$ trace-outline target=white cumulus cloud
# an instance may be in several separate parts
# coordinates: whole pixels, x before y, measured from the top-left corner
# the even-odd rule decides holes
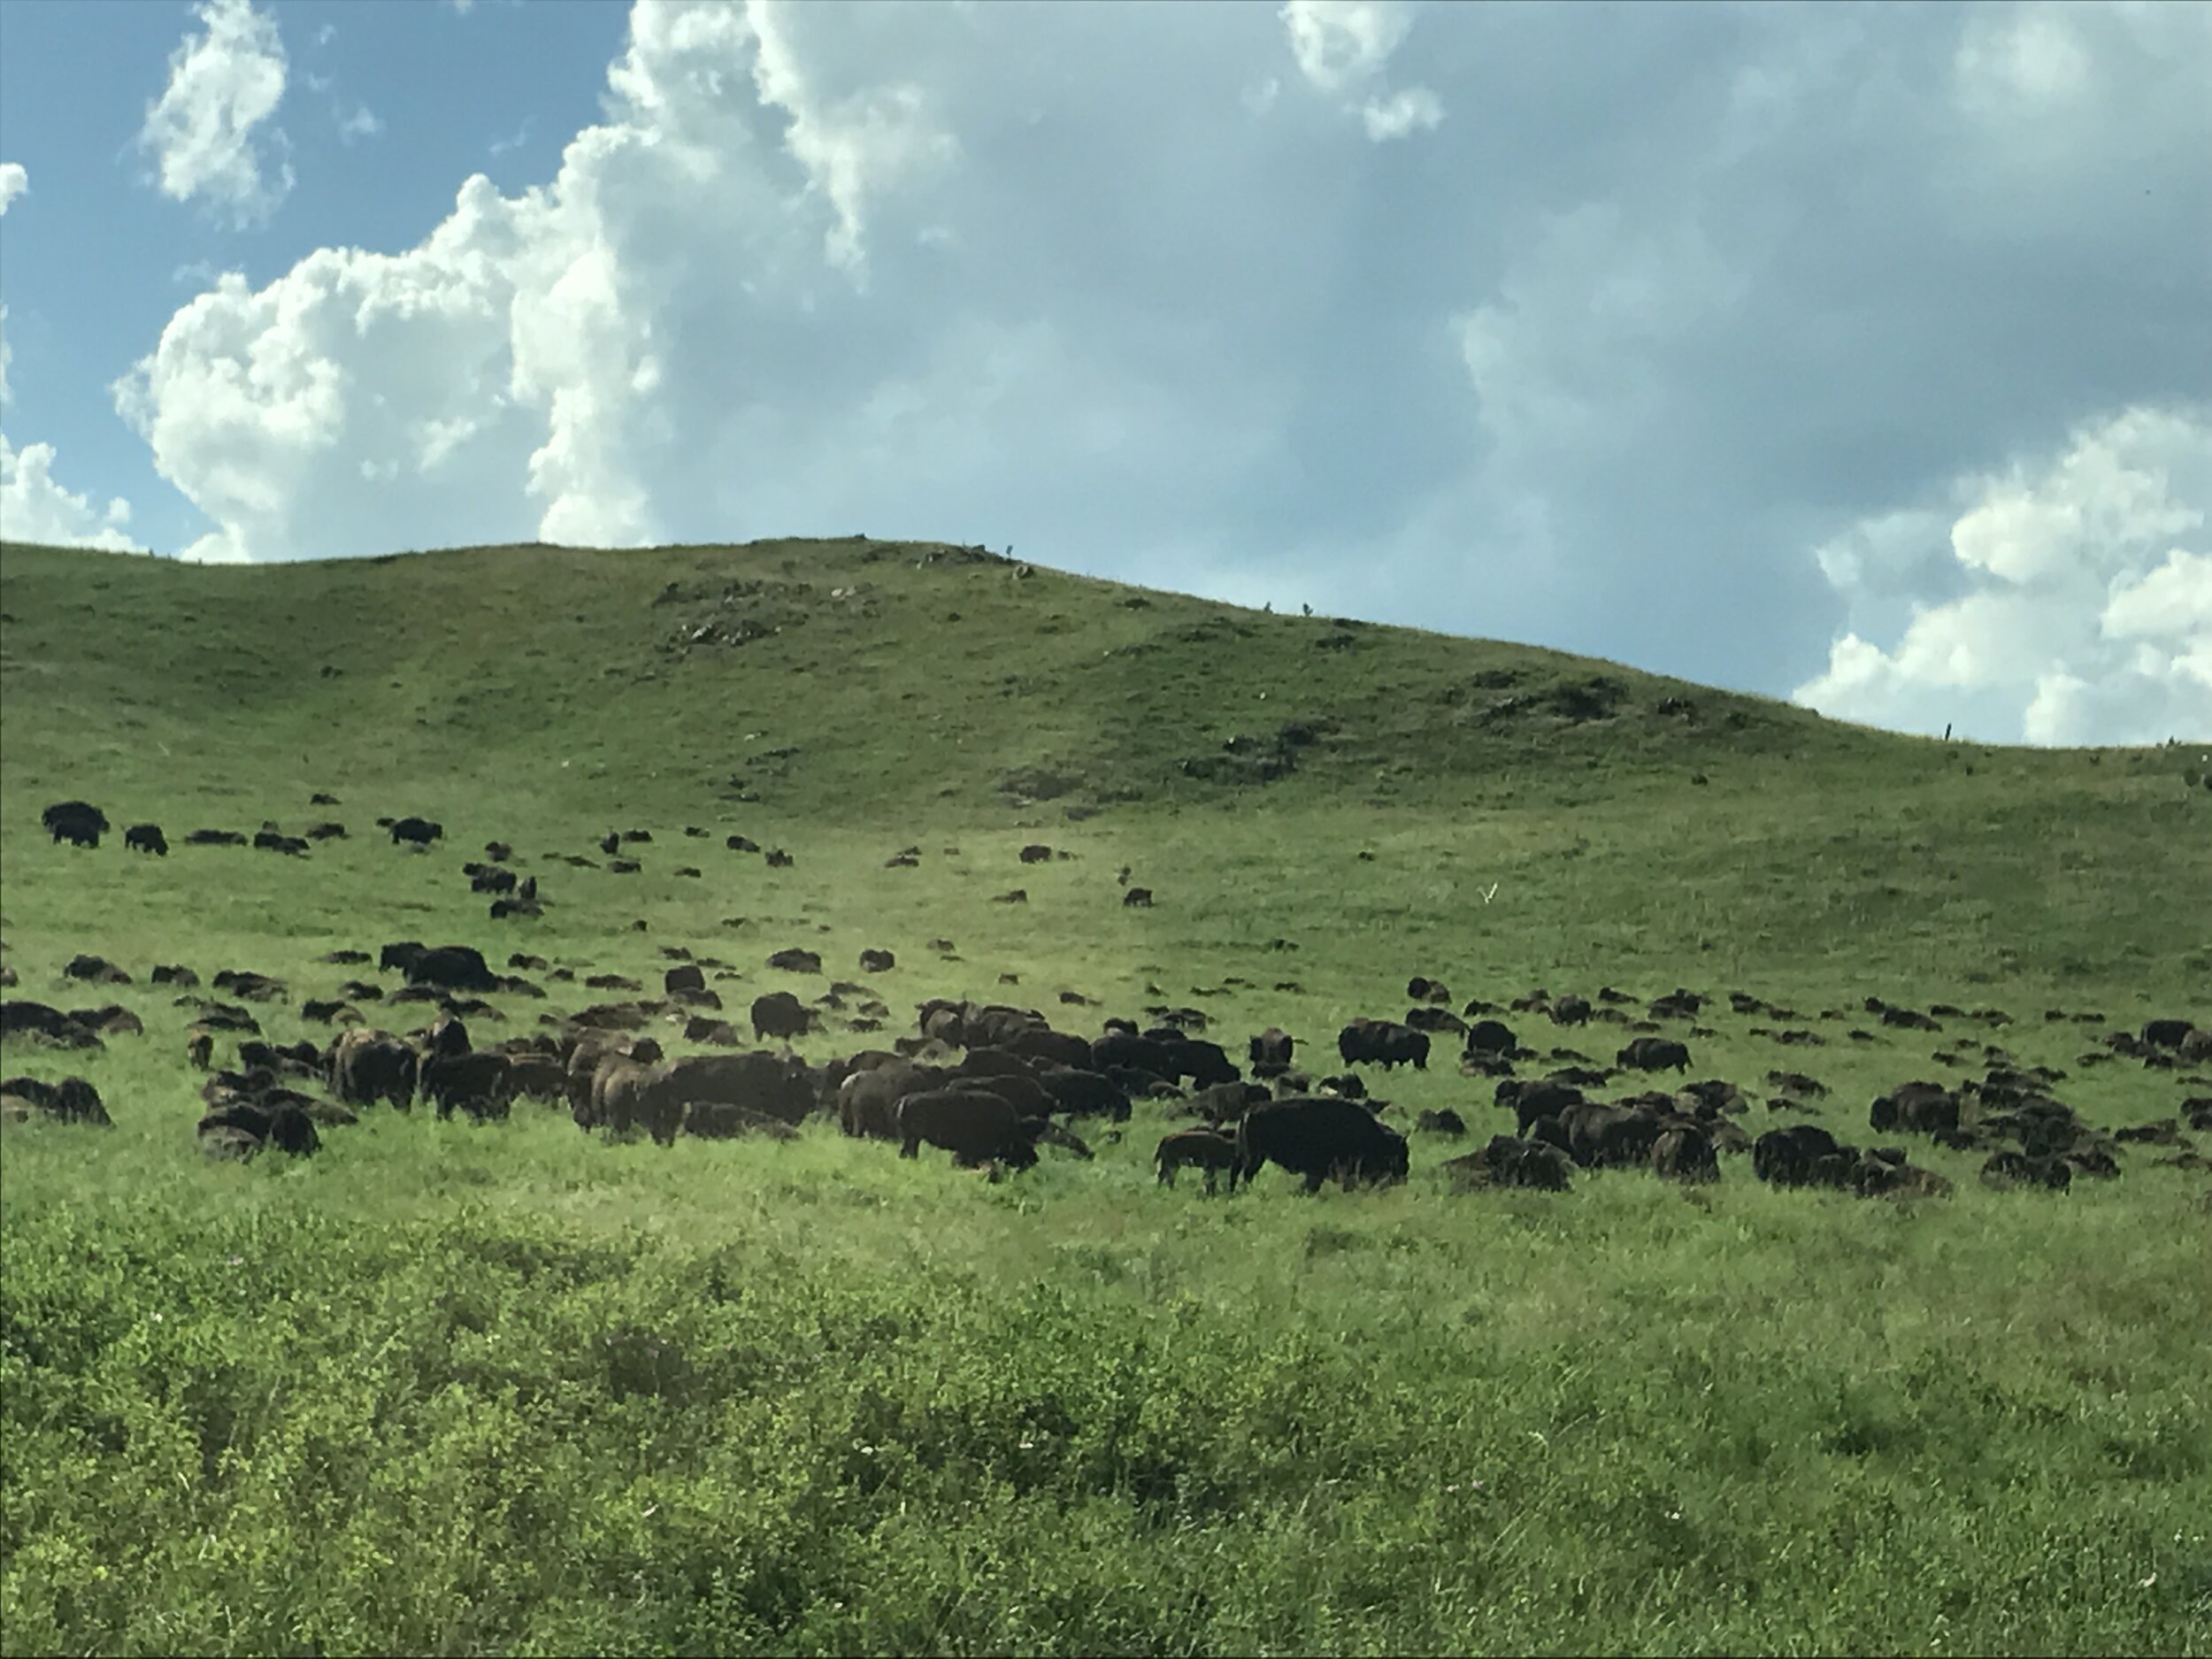
[[[1967,736],[2041,743],[2145,742],[2212,737],[2212,415],[2203,411],[2137,409],[2083,426],[2051,461],[1961,483],[1947,537],[1901,559],[1861,559],[1844,547],[1824,553],[1823,568],[1847,601],[1896,600],[1903,585],[1910,617],[1887,649],[1851,630],[1834,644],[1826,672],[1798,688],[1797,700],[1830,714],[1927,733],[1955,724]],[[1923,534],[1935,528],[1925,515],[1906,515],[1853,533],[1862,542],[1894,542],[1900,524]],[[1932,577],[1962,592],[1937,600],[1915,596]]]
[[[92,546],[122,550],[134,546],[124,528],[129,518],[129,504],[118,497],[103,509],[96,508],[87,495],[69,491],[53,478],[54,447],[35,442],[20,450],[0,431],[0,535],[13,541],[49,544]],[[27,172],[19,164],[0,164],[0,219],[28,189]],[[6,308],[0,304],[0,411],[12,396],[7,375],[11,357],[4,335]]]
[[[284,132],[270,126],[286,90],[288,62],[274,16],[255,11],[250,0],[208,0],[195,10],[204,30],[187,37],[171,56],[169,82],[160,97],[149,104],[138,142],[156,160],[159,189],[173,201],[200,203],[241,227],[266,221],[295,183]]]
[[[1383,89],[1386,68],[1411,28],[1411,12],[1403,0],[1287,0],[1277,14],[1284,24],[1295,63],[1304,78],[1317,92],[1343,97],[1347,111],[1358,113],[1369,138],[1379,143],[1435,127],[1443,119],[1443,104],[1435,91],[1420,85],[1390,92]]]

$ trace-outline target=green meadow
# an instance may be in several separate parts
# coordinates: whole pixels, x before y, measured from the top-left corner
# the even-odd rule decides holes
[[[1811,1119],[1864,1145],[1869,1102],[1903,1081],[1978,1076],[1983,1041],[2064,1074],[2054,1094],[2112,1129],[2176,1117],[2212,1076],[2111,1058],[2101,1038],[2162,1016],[2212,1023],[2212,749],[2033,750],[1889,736],[1779,703],[1548,651],[1134,590],[945,546],[849,541],[609,553],[524,546],[241,569],[15,545],[0,548],[0,927],[15,999],[127,1007],[145,1027],[81,1054],[9,1040],[0,1073],[94,1083],[114,1127],[13,1122],[0,1129],[0,1647],[7,1653],[2212,1653],[2212,1180],[2148,1144],[2063,1194],[1985,1188],[1977,1156],[1908,1142],[1956,1192],[1911,1204],[1763,1187],[1737,1156],[1711,1187],[1579,1171],[1571,1193],[1457,1192],[1439,1166],[1514,1125],[1442,1035],[1426,1072],[1366,1071],[1398,1127],[1449,1106],[1471,1135],[1415,1134],[1406,1184],[1308,1197],[1276,1169],[1231,1198],[1153,1179],[1164,1102],[1001,1182],[810,1122],[796,1140],[612,1143],[530,1102],[498,1125],[369,1108],[309,1158],[207,1159],[180,1001],[155,964],[275,974],[288,994],[254,1009],[271,1041],[331,1038],[299,1005],[377,972],[320,958],[403,938],[535,956],[574,975],[470,1023],[480,1044],[531,1033],[692,952],[738,1024],[753,995],[856,981],[891,1009],[879,1032],[855,1028],[858,992],[797,1046],[814,1063],[909,1035],[924,997],[1012,1002],[1087,1036],[1109,1016],[1194,1008],[1228,1051],[1279,1025],[1318,1075],[1351,1016],[1403,1018],[1410,975],[1501,1004],[1531,992],[1706,993],[1690,1075],[1741,1085],[1750,1133],[1786,1123],[1770,1071],[1817,1078]],[[498,839],[541,885],[543,917],[492,920],[459,867]],[[183,839],[263,823],[346,825],[301,858]],[[1525,1045],[1609,1062],[1624,1027],[1566,1028],[1509,1012]],[[73,797],[100,805],[114,829],[93,851],[49,841],[42,808]],[[1868,997],[2010,1015],[1901,1031],[1864,1012]],[[427,854],[396,848],[373,820],[419,813],[446,829]],[[636,826],[638,872],[608,870],[598,838]],[[132,975],[114,987],[61,977],[80,952]],[[1788,1045],[1732,990],[1797,1010]],[[127,852],[126,825],[162,825],[168,857]],[[821,953],[819,978],[766,966],[787,946]],[[372,1022],[404,1031],[433,1010],[364,1003]],[[724,845],[733,833],[791,853],[788,869]]]

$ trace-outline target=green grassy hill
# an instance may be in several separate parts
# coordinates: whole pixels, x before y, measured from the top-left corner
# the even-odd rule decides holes
[[[904,1033],[926,995],[1008,999],[1088,1034],[1106,1014],[1194,1006],[1226,1047],[1280,1024],[1318,1061],[1350,1015],[1402,1016],[1409,974],[1502,1003],[1529,990],[1712,994],[1693,1071],[1752,1092],[1751,1132],[1782,1123],[1770,1071],[1817,1075],[1814,1119],[1863,1143],[1869,1099],[1910,1078],[1970,1075],[1985,1040],[2066,1074],[2058,1094],[2108,1126],[2167,1118],[2212,1079],[2084,1059],[2108,1029],[2212,1009],[2212,762],[2193,749],[2034,751],[1911,740],[1561,653],[1141,592],[941,545],[852,541],[605,554],[531,546],[248,569],[0,545],[0,926],[20,998],[125,1005],[146,1028],[86,1057],[9,1042],[0,1072],[92,1079],[117,1127],[12,1125],[0,1133],[0,1649],[150,1651],[2205,1650],[2212,1617],[2212,1441],[2201,1382],[2212,1306],[2204,1175],[2130,1147],[2122,1177],[2056,1198],[1984,1189],[1970,1156],[1913,1146],[1958,1194],[1914,1208],[1763,1187],[1737,1158],[1710,1190],[1608,1172],[1563,1195],[1455,1195],[1436,1166],[1512,1123],[1451,1060],[1376,1082],[1400,1123],[1449,1105],[1474,1128],[1468,1143],[1417,1136],[1407,1185],[1304,1200],[1279,1171],[1231,1201],[1154,1187],[1152,1106],[1088,1164],[1059,1158],[998,1186],[811,1126],[799,1141],[607,1145],[539,1107],[487,1129],[379,1112],[299,1164],[204,1160],[176,996],[147,979],[159,962],[280,975],[269,1036],[328,1038],[299,1008],[359,972],[322,956],[409,937],[541,956],[575,977],[502,1004],[501,1037],[604,998],[591,973],[656,982],[672,948],[718,961],[725,1002],[861,979],[892,1010],[879,1033],[839,1013],[801,1048],[817,1061]],[[457,867],[496,838],[543,884],[543,918],[493,922]],[[251,831],[344,823],[305,858],[179,844],[196,827]],[[2013,1024],[1898,1032],[1863,1013],[1863,999],[2006,1010]],[[40,809],[73,796],[102,805],[117,833],[93,852],[50,842]],[[1619,1034],[1515,1016],[1525,1042],[1608,1058]],[[392,848],[373,819],[419,812],[447,826],[430,855]],[[1727,1008],[1732,989],[1796,1007],[1802,1042]],[[79,951],[111,958],[134,982],[96,990],[60,978]],[[604,868],[600,835],[649,828],[634,875]],[[171,856],[127,854],[121,828],[162,823]],[[767,968],[782,945],[820,949],[822,979]],[[733,832],[795,855],[787,870],[723,845]],[[895,971],[859,974],[863,946],[894,949]]]

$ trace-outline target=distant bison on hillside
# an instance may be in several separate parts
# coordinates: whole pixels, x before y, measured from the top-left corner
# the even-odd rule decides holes
[[[392,841],[396,845],[403,841],[426,848],[433,842],[442,839],[444,832],[441,824],[416,817],[409,817],[396,820],[389,826]]]
[[[103,834],[109,832],[111,825],[101,810],[83,801],[71,801],[49,805],[42,814],[42,822],[55,843],[66,840],[80,847],[96,848]]]
[[[169,848],[162,830],[158,825],[147,823],[132,826],[127,829],[125,841],[127,849],[165,856],[168,855]]]

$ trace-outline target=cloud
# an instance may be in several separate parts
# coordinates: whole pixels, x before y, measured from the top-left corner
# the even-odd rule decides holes
[[[2143,624],[2179,611],[2205,545],[2185,529],[2107,568],[2094,595],[2060,580],[2078,544],[2018,507],[2089,434],[2140,472],[2142,440],[2105,431],[2128,414],[2186,420],[2212,379],[2212,324],[2200,303],[2212,42],[2204,8],[1631,8],[1402,7],[911,7],[641,6],[609,74],[600,121],[571,137],[549,182],[511,196],[474,178],[414,247],[322,250],[262,286],[227,277],[179,311],[117,395],[165,475],[216,522],[202,556],[285,557],[528,537],[607,543],[870,531],[979,541],[1104,574],[1581,649],[1698,680],[1783,694],[1823,681],[1860,717],[2020,733],[2133,732],[2157,695],[2188,695],[2198,649]]]
[[[267,127],[284,96],[288,65],[273,16],[255,12],[250,0],[209,0],[194,9],[205,32],[185,38],[170,58],[170,81],[160,98],[150,104],[138,141],[157,160],[158,185],[164,195],[179,203],[197,201],[240,227],[266,222],[295,182],[281,128]]]
[[[134,545],[124,529],[130,515],[127,502],[116,498],[103,511],[95,508],[87,496],[66,490],[51,474],[56,452],[50,444],[34,443],[19,451],[0,431],[0,530],[9,540],[57,545],[82,545],[125,550]],[[0,219],[28,188],[27,172],[19,164],[0,164]],[[0,410],[4,410],[12,396],[7,373],[12,357],[4,335],[6,307],[0,304]]]
[[[2134,410],[2078,429],[2059,457],[1958,484],[1961,510],[1942,534],[1924,516],[1862,535],[1919,546],[1903,559],[1824,558],[1824,570],[1847,600],[1907,598],[1911,615],[1888,650],[1850,631],[1834,644],[1826,672],[1797,689],[1797,700],[1834,715],[1928,733],[1955,722],[1964,735],[2040,743],[2142,742],[2212,737],[2212,411]],[[1917,598],[1932,575],[1955,592],[1941,599]]]
[[[1297,66],[1310,85],[1324,94],[1346,95],[1345,109],[1358,113],[1370,140],[1381,142],[1433,128],[1444,119],[1441,101],[1431,88],[1417,86],[1386,94],[1381,90],[1384,70],[1410,29],[1411,13],[1402,0],[1287,0],[1277,14],[1285,25]]]
[[[357,139],[380,135],[385,130],[385,123],[365,105],[357,104],[349,111],[342,111],[334,104],[333,112],[342,142],[350,144]]]

